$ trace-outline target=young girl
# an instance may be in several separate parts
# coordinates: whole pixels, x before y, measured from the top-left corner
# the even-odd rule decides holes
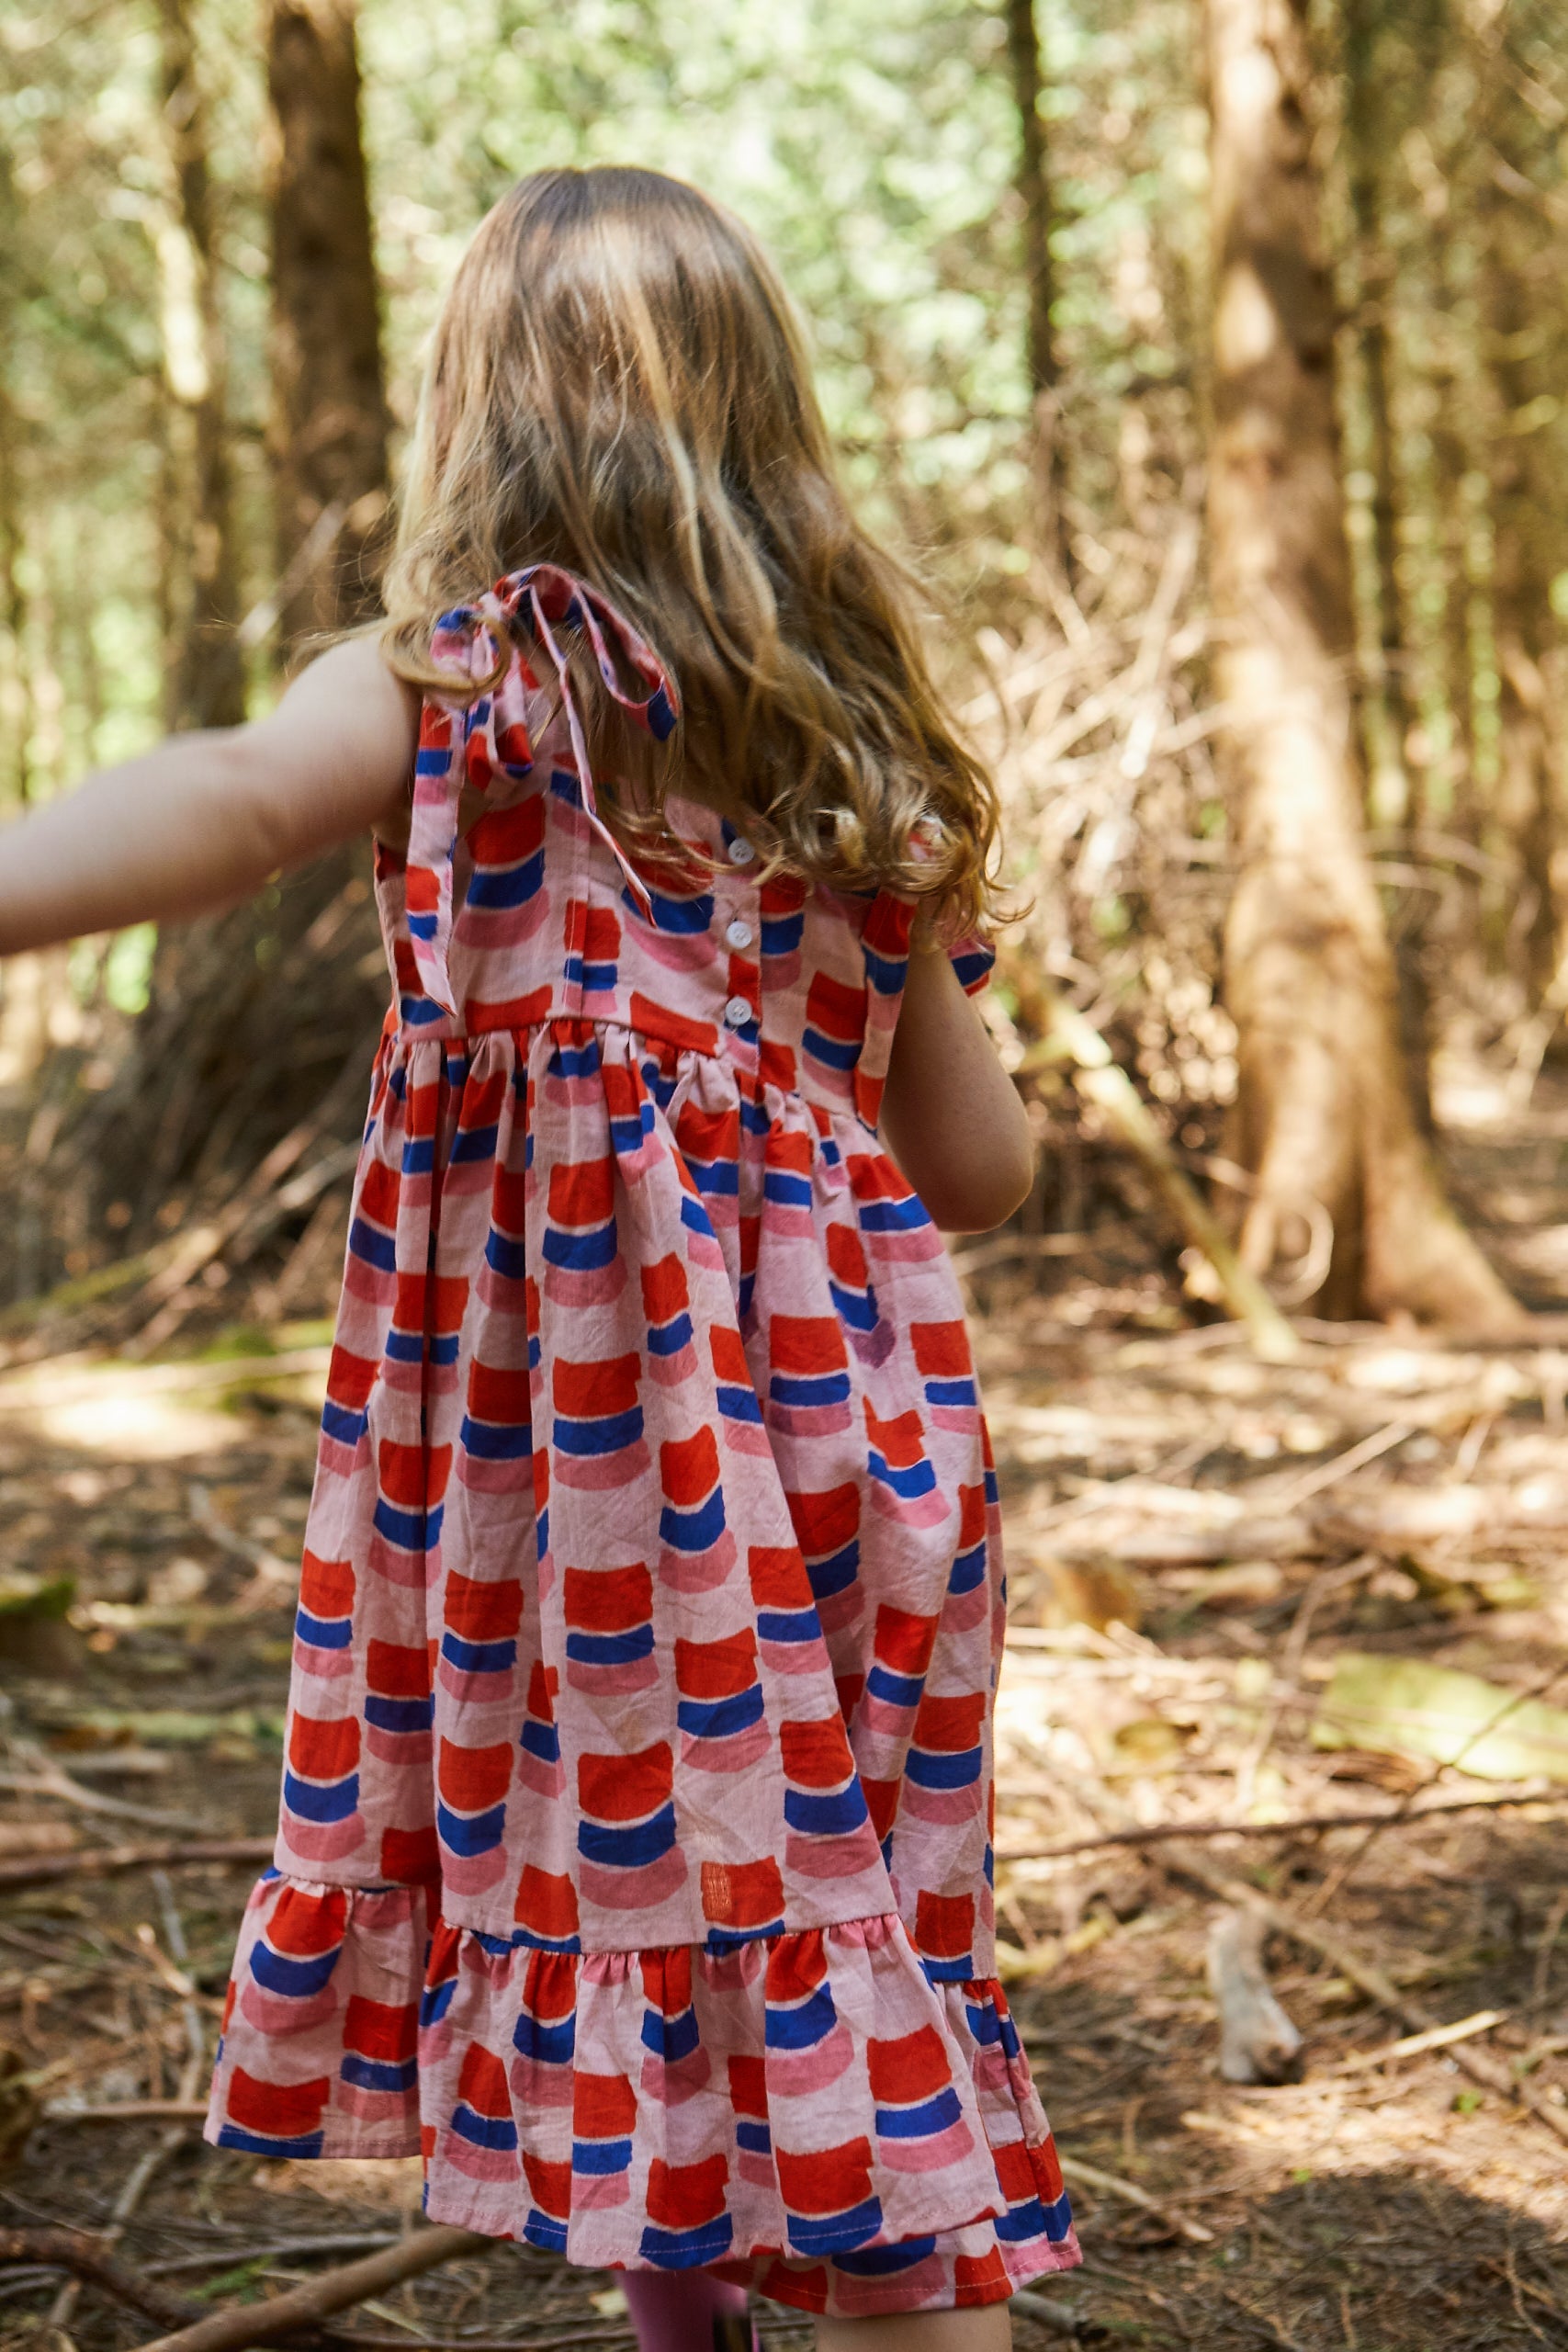
[[[749,232],[691,188],[638,170],[529,176],[479,227],[435,330],[384,626],[315,660],[265,722],[171,741],[8,831],[0,852],[0,952],[213,908],[368,826],[396,999],[376,1064],[307,1536],[276,1861],[248,1906],[215,2077],[209,2138],[267,2157],[424,2155],[429,2213],[624,2274],[649,2352],[701,2352],[739,2324],[747,2286],[817,2314],[821,2346],[996,2352],[1014,2285],[1078,2259],[1046,2122],[992,1968],[990,1713],[1005,1612],[995,1488],[957,1288],[936,1230],[987,1228],[1016,1207],[1031,1177],[1026,1123],[964,991],[982,986],[993,794],[948,724],[917,644],[911,589],[847,511],[788,298]]]

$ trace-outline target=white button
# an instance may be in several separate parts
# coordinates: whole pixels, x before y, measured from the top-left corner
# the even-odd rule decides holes
[[[752,845],[743,837],[738,835],[729,842],[728,853],[730,863],[737,866],[744,866],[752,862],[755,854]]]
[[[736,995],[728,1000],[724,1009],[724,1018],[728,1025],[736,1029],[741,1028],[754,1018],[753,1009],[750,1001],[743,996]]]
[[[738,951],[746,949],[752,942],[754,934],[751,926],[738,917],[728,925],[725,934],[727,944],[733,949]]]

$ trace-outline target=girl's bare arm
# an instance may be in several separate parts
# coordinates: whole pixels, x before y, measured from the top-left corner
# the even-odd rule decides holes
[[[389,671],[374,640],[358,638],[335,647],[303,671],[272,715],[251,725],[175,737],[144,756],[92,775],[78,790],[0,831],[0,956],[149,920],[178,920],[243,900],[269,876],[393,817],[407,793],[418,729],[419,698]]]
[[[1020,1206],[1032,1182],[1033,1149],[1023,1104],[998,1060],[988,1033],[942,952],[912,954],[907,987],[894,1039],[882,1116],[883,1134],[893,1157],[941,1229],[952,1232],[984,1232],[1001,1223]]]

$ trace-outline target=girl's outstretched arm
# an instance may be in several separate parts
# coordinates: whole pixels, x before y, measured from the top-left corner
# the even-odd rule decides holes
[[[300,673],[272,715],[248,726],[177,736],[143,756],[90,776],[76,791],[0,831],[0,956],[145,921],[183,919],[243,900],[276,870],[296,865],[393,816],[408,791],[417,738],[419,697],[389,672],[374,639],[355,639],[334,647]]]
[[[1033,1147],[1022,1102],[1000,1065],[980,1014],[964,993],[944,952],[931,949],[911,955],[906,990],[894,1038],[882,1115],[883,1134],[893,1157],[941,1229],[952,1232],[984,1232],[1001,1223],[1021,1205],[1033,1181]]]

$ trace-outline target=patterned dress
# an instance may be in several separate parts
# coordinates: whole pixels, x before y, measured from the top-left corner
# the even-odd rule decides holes
[[[398,992],[375,1069],[305,1551],[276,1860],[251,1898],[234,1967],[208,2133],[219,2145],[277,2157],[424,2155],[429,2214],[602,2267],[709,2267],[805,2310],[857,2315],[985,2301],[1078,2257],[1054,2147],[993,1966],[991,1707],[1005,1612],[995,1486],[955,1281],[928,1214],[877,1144],[878,1105],[906,971],[910,908],[889,893],[852,899],[773,875],[728,820],[681,802],[670,854],[629,863],[600,820],[558,632],[584,630],[630,719],[668,733],[674,696],[630,625],[570,576],[540,567],[442,621],[434,652],[458,677],[488,677],[507,634],[526,644],[492,693],[425,704],[407,859],[378,852],[378,891]],[[965,986],[983,985],[989,954],[959,956]],[[465,784],[484,811],[459,834]]]

